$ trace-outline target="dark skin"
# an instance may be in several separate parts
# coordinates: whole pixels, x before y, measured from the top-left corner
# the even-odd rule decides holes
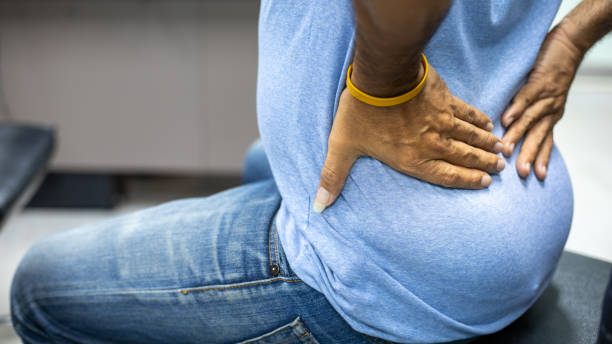
[[[489,174],[504,169],[504,161],[494,154],[502,151],[508,157],[519,140],[525,138],[517,162],[517,169],[520,177],[526,177],[535,165],[535,175],[542,180],[546,177],[548,163],[553,144],[553,127],[562,116],[569,89],[581,61],[587,50],[612,29],[612,0],[584,0],[547,35],[527,82],[519,91],[502,117],[502,124],[508,128],[503,138],[503,142],[488,132],[494,128],[488,117],[470,105],[453,96],[432,66],[423,91],[415,98],[403,104],[385,108],[374,107],[356,100],[345,89],[341,95],[328,143],[328,152],[322,172],[314,208],[319,211],[332,204],[340,193],[354,161],[361,156],[370,156],[403,173],[434,184],[455,188],[478,189],[487,187],[491,181]],[[357,30],[353,73],[350,78],[358,88],[371,95],[381,97],[392,97],[412,89],[422,77],[423,71],[419,58],[421,51],[434,33],[450,6],[450,1],[386,0],[353,0],[356,16]]]
[[[405,174],[436,184],[448,187],[478,189],[487,187],[491,181],[490,173],[495,173],[505,168],[504,160],[494,154],[502,150],[501,140],[489,132],[494,128],[489,118],[477,109],[453,96],[434,68],[430,65],[430,71],[423,90],[417,97],[405,103],[390,107],[376,107],[358,101],[345,89],[341,95],[337,111],[328,142],[328,153],[321,174],[321,180],[315,203],[315,211],[320,211],[334,202],[341,191],[354,161],[361,156],[370,156]],[[353,70],[351,78],[356,87],[371,95],[379,97],[392,97],[409,91],[421,80],[424,72],[420,57],[421,52],[444,17],[450,5],[450,1],[386,0],[382,1],[354,0],[357,30]]]
[[[541,180],[545,179],[550,155],[553,145],[553,127],[563,117],[565,104],[572,81],[585,54],[598,40],[612,30],[612,0],[584,0],[567,15],[546,37],[526,84],[516,94],[511,104],[502,116],[502,124],[508,128],[503,138],[505,155],[510,156],[517,142],[524,137],[525,139],[517,160],[517,171],[521,177],[527,177],[533,167],[536,176]]]

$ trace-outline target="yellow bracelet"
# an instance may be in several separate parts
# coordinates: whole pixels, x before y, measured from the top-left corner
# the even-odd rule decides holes
[[[395,97],[387,98],[376,97],[368,94],[360,90],[351,82],[350,77],[352,69],[352,62],[349,66],[347,71],[346,86],[351,95],[360,101],[373,106],[382,107],[388,107],[407,102],[417,96],[423,90],[428,73],[428,62],[423,52],[421,55],[421,59],[425,69],[423,77],[419,83],[411,90],[406,93]]]

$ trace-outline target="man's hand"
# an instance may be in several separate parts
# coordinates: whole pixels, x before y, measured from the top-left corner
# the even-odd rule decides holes
[[[504,146],[504,155],[510,156],[517,142],[525,135],[525,139],[516,163],[518,174],[524,178],[528,176],[533,165],[537,177],[541,180],[545,179],[549,159],[553,144],[553,127],[563,115],[569,89],[584,53],[571,40],[563,26],[559,25],[549,33],[543,43],[533,69],[529,76],[526,84],[518,91],[509,107],[502,116],[502,125],[509,127],[503,138]]]
[[[546,177],[549,158],[553,145],[553,126],[562,117],[568,92],[582,58],[596,42],[612,30],[612,0],[583,0],[548,34],[541,47],[533,69],[526,83],[515,96],[510,106],[502,116],[502,124],[509,128],[503,138],[505,155],[510,156],[517,142],[525,135],[525,138],[517,162],[517,169],[520,177],[527,177],[533,165],[537,176],[541,181]]]
[[[447,187],[474,189],[486,188],[492,180],[487,172],[495,173],[501,171],[505,166],[504,160],[490,152],[499,153],[502,149],[502,141],[489,132],[494,127],[489,118],[478,110],[452,95],[435,70],[430,65],[430,72],[423,90],[417,97],[405,103],[391,107],[374,107],[358,101],[345,89],[342,93],[328,142],[328,152],[321,174],[321,179],[315,202],[314,210],[319,212],[334,202],[343,188],[346,179],[355,160],[360,156],[369,156],[381,161],[398,171],[416,178]]]

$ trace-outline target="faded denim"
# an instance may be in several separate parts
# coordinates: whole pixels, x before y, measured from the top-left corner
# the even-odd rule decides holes
[[[266,158],[260,144],[256,142],[245,160],[245,179],[253,182],[209,197],[177,200],[127,215],[88,225],[47,237],[33,246],[22,260],[14,278],[11,291],[11,308],[14,327],[25,343],[280,343],[286,344],[309,343],[388,343],[354,331],[331,306],[324,296],[304,283],[293,271],[280,244],[273,216],[280,205],[280,197],[270,173]]]

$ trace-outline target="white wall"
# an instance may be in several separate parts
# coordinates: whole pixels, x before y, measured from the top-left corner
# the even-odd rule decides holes
[[[54,169],[126,172],[172,172],[193,173],[235,171],[240,167],[245,147],[257,136],[255,106],[258,0],[7,0],[0,2],[0,82],[4,87],[8,108],[14,118],[55,124],[59,131],[59,148],[53,163]],[[583,73],[612,75],[612,35],[609,35],[588,54],[581,69]],[[562,4],[557,21],[577,4],[577,0],[566,0]]]
[[[190,173],[236,171],[240,167],[245,148],[257,137],[255,105],[258,1],[251,0],[203,1],[129,1],[88,0],[84,1],[22,1],[0,2],[0,73],[8,107],[14,119],[56,124],[59,134],[59,146],[52,167],[61,170],[86,170],[121,172],[175,172]]]

